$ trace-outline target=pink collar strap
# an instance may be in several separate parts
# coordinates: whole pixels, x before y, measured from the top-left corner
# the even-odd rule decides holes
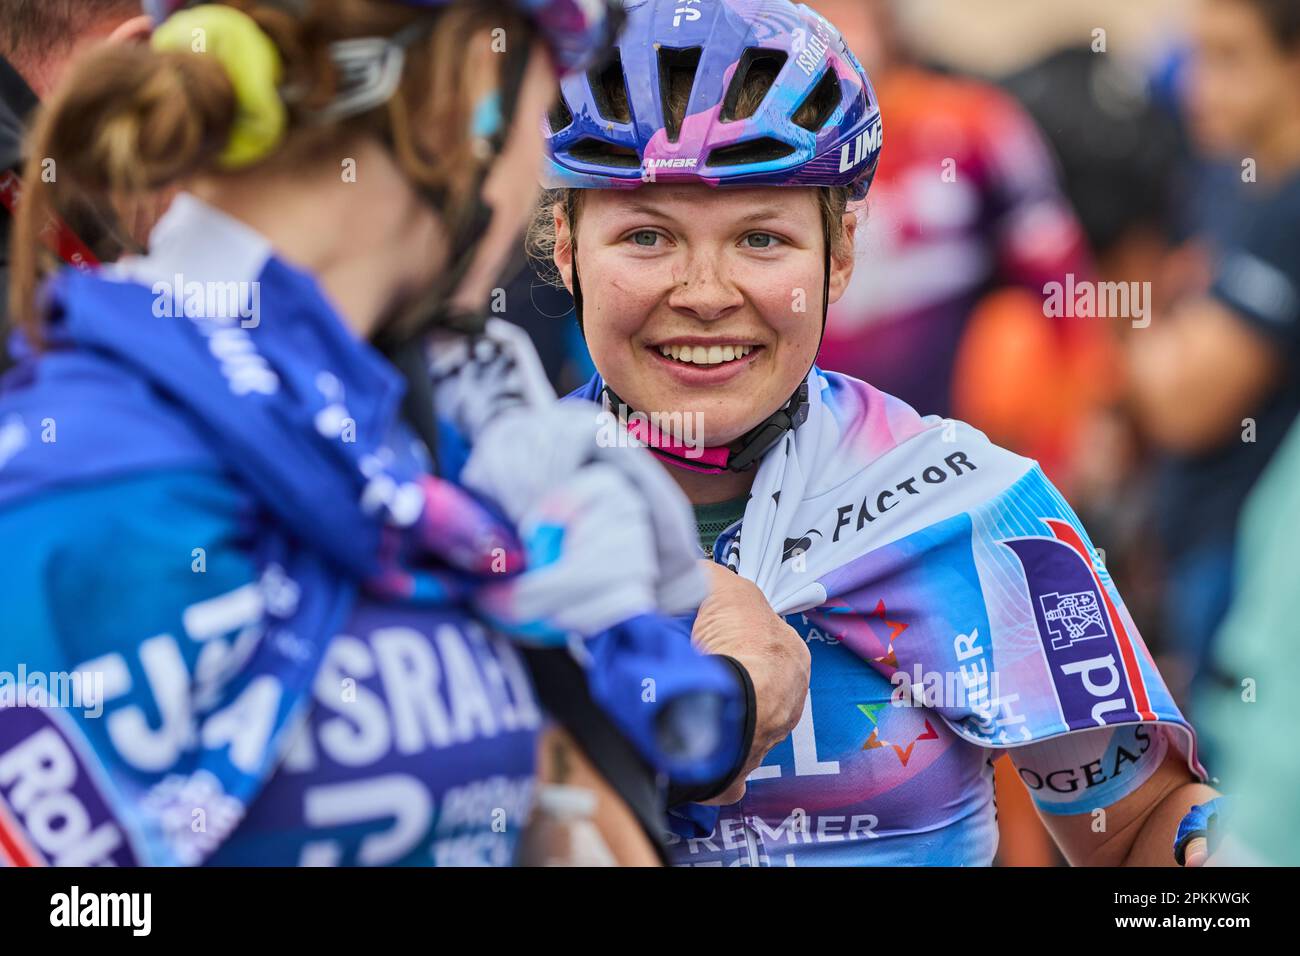
[[[634,415],[624,423],[630,436],[647,446],[656,457],[670,464],[703,474],[719,474],[726,471],[732,450],[726,446],[705,447],[684,445],[677,442],[670,436],[666,437],[644,416]]]

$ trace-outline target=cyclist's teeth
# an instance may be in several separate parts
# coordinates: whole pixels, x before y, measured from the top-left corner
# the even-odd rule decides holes
[[[753,346],[732,345],[720,346],[710,346],[664,345],[660,347],[661,354],[687,364],[716,365],[742,358],[753,352]]]

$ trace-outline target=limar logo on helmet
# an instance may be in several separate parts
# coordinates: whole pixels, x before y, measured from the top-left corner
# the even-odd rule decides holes
[[[841,147],[839,171],[843,173],[858,166],[866,159],[878,151],[882,144],[883,125],[877,121],[874,125],[864,130],[856,137],[852,143],[846,143]]]

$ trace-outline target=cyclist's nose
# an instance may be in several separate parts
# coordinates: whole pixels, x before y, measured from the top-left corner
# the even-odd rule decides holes
[[[740,308],[744,302],[744,296],[727,274],[725,264],[716,250],[691,251],[682,269],[675,276],[675,284],[667,303],[674,309],[691,315],[703,321],[712,321],[725,317]]]

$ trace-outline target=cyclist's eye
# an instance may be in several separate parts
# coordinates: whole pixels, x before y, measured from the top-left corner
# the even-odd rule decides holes
[[[632,234],[630,238],[636,245],[644,247],[652,247],[656,245],[659,237],[657,233],[651,230],[642,230]]]
[[[755,249],[766,249],[774,247],[779,241],[777,238],[769,234],[761,233],[752,233],[745,237],[745,242],[748,248]]]

